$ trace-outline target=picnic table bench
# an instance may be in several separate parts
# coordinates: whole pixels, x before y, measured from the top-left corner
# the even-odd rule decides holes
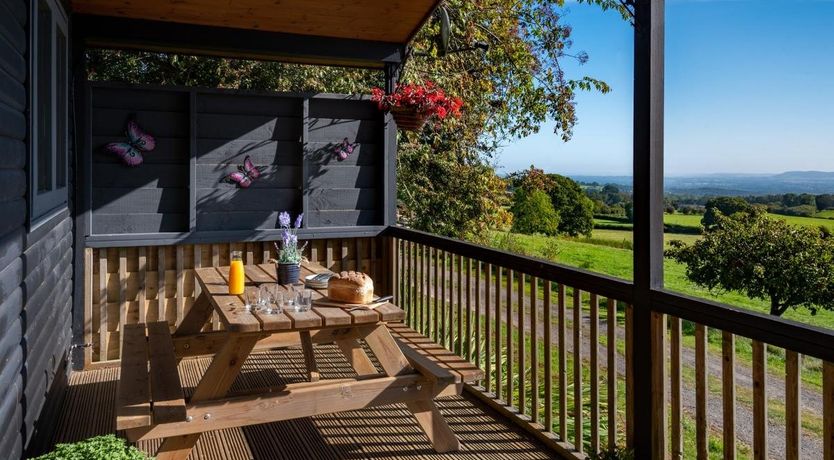
[[[284,311],[280,315],[246,311],[241,297],[227,294],[228,267],[209,267],[194,270],[202,291],[175,332],[171,333],[167,322],[128,325],[124,327],[120,379],[118,383],[116,425],[132,441],[165,438],[156,454],[159,460],[186,459],[203,432],[405,402],[437,452],[457,451],[460,443],[433,402],[434,398],[460,393],[464,384],[482,379],[482,370],[402,324],[405,312],[389,302],[372,309],[349,310],[315,305],[307,312]],[[307,381],[231,394],[229,390],[248,356],[255,351],[295,345],[301,345],[307,373]],[[322,379],[317,369],[313,346],[326,343],[335,343],[358,375],[354,378]],[[189,398],[185,398],[176,367],[182,358],[213,355],[210,364]],[[262,283],[276,284],[274,265],[246,265],[247,289],[255,289]],[[201,332],[213,313],[217,313],[224,326],[223,331]],[[302,265],[302,276],[327,271],[322,266],[306,263]],[[380,373],[359,341],[364,341],[382,368]],[[324,292],[314,291],[314,299],[323,296]]]

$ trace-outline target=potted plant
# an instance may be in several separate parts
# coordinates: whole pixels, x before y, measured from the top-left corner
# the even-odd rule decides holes
[[[422,84],[412,84],[398,85],[395,91],[391,94],[386,94],[382,88],[372,88],[372,100],[378,103],[380,110],[390,111],[399,129],[410,131],[419,131],[431,117],[436,117],[439,121],[449,116],[459,117],[462,104],[462,99],[447,96],[444,91],[431,81],[427,81]]]
[[[291,227],[291,217],[289,213],[285,211],[279,214],[279,223],[282,230],[283,230],[281,244],[274,243],[277,251],[278,258],[273,260],[275,261],[277,277],[280,284],[291,284],[297,282],[300,276],[300,264],[303,258],[303,252],[306,246],[306,243],[300,247],[298,245],[297,230],[301,227],[303,214],[299,214]]]

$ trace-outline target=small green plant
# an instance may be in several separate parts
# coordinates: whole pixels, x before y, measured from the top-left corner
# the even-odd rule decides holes
[[[617,446],[609,449],[604,449],[598,452],[589,454],[589,460],[634,460],[634,454],[632,450]]]
[[[113,435],[108,435],[104,436],[99,436],[73,443],[58,444],[53,451],[31,460],[147,460],[151,458],[141,451],[134,447],[126,444],[124,440]]]

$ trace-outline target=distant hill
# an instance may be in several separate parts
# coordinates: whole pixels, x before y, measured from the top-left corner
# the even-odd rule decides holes
[[[813,194],[834,193],[834,172],[816,171],[789,171],[776,174],[734,174],[726,173],[686,176],[674,176],[665,178],[665,192],[670,193],[677,193],[699,195],[757,195],[795,193],[808,193]],[[631,176],[605,176],[573,175],[573,179],[583,183],[616,184],[627,190],[631,188],[632,182]]]

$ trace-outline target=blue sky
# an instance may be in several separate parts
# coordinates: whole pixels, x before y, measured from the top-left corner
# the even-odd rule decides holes
[[[708,173],[770,173],[791,170],[834,170],[834,0],[666,0],[666,102],[665,175],[684,175]],[[524,139],[509,141],[497,158],[498,172],[511,172],[533,164],[548,171],[566,174],[626,175],[631,173],[632,29],[614,13],[603,13],[598,8],[572,3],[563,21],[573,26],[574,51],[585,50],[591,58],[584,66],[565,61],[565,68],[570,76],[590,75],[605,80],[614,88],[610,94],[586,93],[577,96],[578,123],[572,141],[565,143],[552,132],[552,123],[545,124],[539,133]]]

